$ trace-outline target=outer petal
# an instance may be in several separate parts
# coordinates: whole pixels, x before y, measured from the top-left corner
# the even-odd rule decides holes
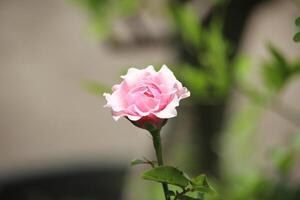
[[[124,109],[127,105],[126,98],[126,96],[129,90],[129,87],[126,81],[124,81],[120,84],[116,85],[115,84],[112,88],[113,91],[112,94],[104,93],[103,96],[105,96],[107,101],[107,104],[103,107],[110,107],[115,111],[120,111]]]
[[[165,119],[170,118],[177,116],[177,114],[176,107],[179,106],[179,100],[176,95],[170,103],[169,101],[169,104],[162,110],[158,112],[154,113],[153,114],[159,118]]]
[[[133,87],[134,86],[146,77],[150,75],[155,75],[157,73],[154,69],[152,65],[151,65],[146,68],[147,69],[142,69],[132,68],[128,69],[128,71],[126,75],[121,76],[122,79],[126,80],[127,84],[128,82],[129,87]]]
[[[109,107],[114,111],[118,111],[116,112],[123,110],[124,106],[124,103],[122,99],[118,97],[121,96],[118,93],[114,92],[111,94],[105,93],[104,92],[103,97],[104,95],[107,101],[107,104],[103,106],[105,107]]]
[[[190,96],[190,91],[187,91],[189,90],[185,87],[182,87],[182,85],[178,80],[177,83],[175,86],[175,87],[177,90],[177,92],[176,93],[179,99],[180,100],[186,98]]]
[[[112,110],[112,115],[114,120],[116,121],[120,119],[122,117],[127,117],[131,120],[135,121],[140,119],[143,116],[140,116],[133,112],[130,112],[130,110],[122,111],[117,112]]]
[[[190,97],[190,91],[186,88],[184,86],[179,97],[181,99],[187,98]]]
[[[136,121],[142,118],[141,116],[135,116],[124,114],[121,115],[117,114],[118,115],[113,114],[112,116],[115,121],[117,121],[122,117],[128,117],[130,120],[135,121]]]
[[[132,121],[136,121],[142,118],[142,116],[137,116],[127,115],[128,118]]]
[[[173,87],[176,82],[178,82],[173,72],[165,65],[164,64],[158,72],[158,80],[160,83],[161,84],[166,86],[170,88],[174,88]]]
[[[102,95],[106,98],[107,104],[103,106],[105,107],[109,107],[116,111],[118,111],[122,110],[120,99],[114,97],[117,95],[113,95],[114,93],[113,94],[105,93]]]

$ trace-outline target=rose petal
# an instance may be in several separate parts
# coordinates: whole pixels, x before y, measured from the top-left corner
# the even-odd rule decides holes
[[[136,85],[140,81],[144,79],[148,76],[151,75],[155,75],[157,73],[154,69],[152,65],[151,65],[144,69],[130,68],[127,73],[127,74],[120,77],[125,80],[126,80],[130,88]]]
[[[135,120],[134,121],[138,120],[143,116],[139,116],[139,114],[135,112],[133,108],[135,106],[131,106],[127,109],[122,111],[117,112],[112,110],[112,115],[114,120],[116,121],[122,117],[127,117],[131,120]]]
[[[161,118],[165,119],[170,118],[177,116],[177,114],[176,107],[179,106],[179,101],[176,95],[171,102],[168,103],[166,107],[162,110],[158,112],[154,113],[153,114],[158,117]]]
[[[172,88],[177,81],[177,80],[173,72],[165,65],[163,65],[161,69],[158,72],[158,79],[159,79],[158,81],[162,84],[170,88]]]

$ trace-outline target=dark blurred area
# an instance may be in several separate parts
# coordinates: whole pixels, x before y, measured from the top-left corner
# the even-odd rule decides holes
[[[21,199],[28,200],[96,200],[103,199],[112,200],[121,198],[121,191],[125,171],[124,169],[112,168],[105,168],[101,167],[97,168],[93,167],[87,168],[86,167],[78,170],[58,171],[54,173],[45,173],[38,175],[21,178],[17,178],[4,181],[1,185],[0,199],[5,200],[17,200]]]
[[[145,156],[153,158],[152,141],[143,130],[138,130],[124,119],[115,124],[108,110],[101,109],[105,102],[101,95],[110,86],[120,81],[119,77],[130,67],[143,67],[154,64],[157,68],[166,63],[191,92],[192,97],[179,108],[178,117],[169,122],[163,133],[164,155],[168,163],[173,164],[192,174],[204,173],[210,176],[224,199],[237,200],[299,200],[300,116],[299,100],[300,46],[292,38],[299,28],[295,26],[294,20],[300,15],[300,2],[296,0],[126,0],[119,1],[108,0],[0,0],[0,193],[0,200],[69,200],[126,199],[160,200],[161,189],[139,179],[140,169],[128,167],[131,160]]]

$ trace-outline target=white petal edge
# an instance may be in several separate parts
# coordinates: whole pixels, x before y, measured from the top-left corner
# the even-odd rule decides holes
[[[165,119],[170,118],[176,117],[177,116],[177,112],[176,107],[179,106],[179,100],[176,95],[173,100],[162,110],[160,112],[154,113],[153,114],[159,118]]]

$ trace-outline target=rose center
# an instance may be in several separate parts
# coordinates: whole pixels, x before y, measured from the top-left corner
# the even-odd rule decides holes
[[[152,84],[148,84],[147,86],[146,84],[146,87],[143,93],[144,95],[151,98],[155,98],[159,96],[161,92],[160,90],[156,85]]]
[[[147,96],[148,97],[154,98],[154,96],[148,88],[143,94]]]

